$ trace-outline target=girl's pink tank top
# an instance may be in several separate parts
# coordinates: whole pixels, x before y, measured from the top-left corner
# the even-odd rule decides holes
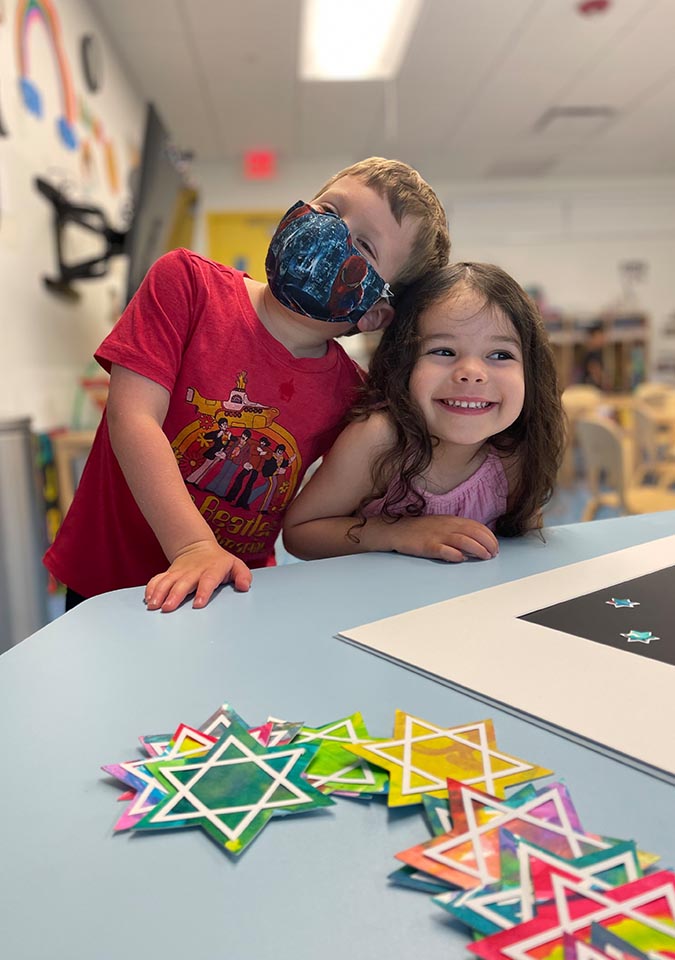
[[[423,515],[450,515],[478,521],[493,530],[499,517],[505,514],[508,494],[508,483],[501,458],[492,450],[475,472],[455,488],[443,494],[436,494],[422,490],[418,490],[424,501]],[[378,515],[381,511],[385,497],[382,497],[368,504],[364,511],[365,517]],[[414,501],[411,497],[396,507],[396,513],[403,513],[406,504]]]

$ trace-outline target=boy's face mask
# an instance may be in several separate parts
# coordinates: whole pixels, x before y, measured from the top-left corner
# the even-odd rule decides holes
[[[382,297],[389,299],[392,295],[389,286],[354,246],[346,223],[334,213],[314,211],[309,204],[299,201],[282,218],[272,238],[266,260],[266,273],[271,292],[280,303],[298,313],[323,321],[356,323]]]

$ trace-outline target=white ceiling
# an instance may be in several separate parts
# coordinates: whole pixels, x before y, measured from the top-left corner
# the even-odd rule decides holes
[[[89,0],[143,98],[154,101],[179,148],[193,150],[199,160],[239,162],[246,149],[271,148],[278,151],[280,167],[294,161],[347,156],[355,160],[372,154],[399,157],[418,167],[428,179],[518,176],[675,175],[675,0],[611,0],[606,13],[580,16],[577,0],[423,0],[421,15],[397,79],[389,83],[300,83],[296,76],[301,0]],[[594,108],[590,116],[559,117],[558,108]],[[335,0],[336,18],[340,17],[340,0]]]

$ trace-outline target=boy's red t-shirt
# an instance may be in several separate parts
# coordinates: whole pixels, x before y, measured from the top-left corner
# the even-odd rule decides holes
[[[210,525],[221,545],[253,567],[274,564],[274,546],[286,509],[308,466],[327,451],[339,432],[362,377],[360,369],[334,340],[328,341],[326,354],[320,358],[294,358],[262,325],[249,300],[242,273],[183,249],[166,254],[153,267],[113,330],[97,350],[96,358],[108,372],[113,362],[158,383],[171,394],[164,428],[195,504]],[[134,500],[112,450],[105,412],[71,507],[44,563],[59,580],[85,597],[120,588],[141,585],[168,567],[168,560]]]

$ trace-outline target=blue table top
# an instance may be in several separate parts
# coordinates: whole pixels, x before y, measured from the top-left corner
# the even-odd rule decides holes
[[[236,862],[198,830],[113,836],[112,827],[122,808],[100,765],[134,758],[138,735],[175,729],[180,721],[197,726],[222,702],[230,702],[251,725],[271,715],[319,725],[360,710],[373,737],[390,736],[396,708],[445,726],[493,718],[500,749],[553,769],[570,789],[586,830],[637,841],[642,848],[661,854],[663,866],[675,865],[674,788],[621,762],[336,639],[338,630],[675,533],[675,512],[548,529],[545,544],[535,535],[503,543],[496,560],[449,565],[389,554],[339,558],[257,571],[249,595],[225,587],[204,611],[184,607],[169,616],[144,610],[141,588],[117,592],[88,601],[0,656],[0,727],[8,757],[0,793],[0,943],[10,960],[118,960],[122,954],[253,960],[423,955],[429,959],[466,956],[467,935],[423,894],[392,887],[385,878],[399,865],[393,854],[429,836],[418,808],[389,811],[384,803],[341,799],[329,811],[272,821]]]

